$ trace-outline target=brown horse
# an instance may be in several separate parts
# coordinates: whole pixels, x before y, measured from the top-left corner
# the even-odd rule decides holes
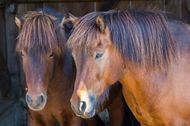
[[[119,82],[116,83],[108,88],[107,89],[102,95],[98,98],[96,106],[96,110],[94,109],[93,113],[89,115],[82,114],[76,113],[76,115],[85,118],[90,118],[94,116],[97,113],[102,112],[107,106],[108,110],[110,119],[110,125],[113,126],[119,126],[123,125],[136,126],[140,125],[138,123],[128,108],[128,106],[124,103],[124,99],[123,99],[121,86]],[[64,24],[69,25],[68,27],[73,28],[74,30],[75,26],[79,20],[78,18],[71,14],[70,14],[66,16],[67,18],[66,20],[65,18]],[[79,108],[82,112],[85,107],[85,106],[84,102],[80,102],[82,103],[79,103]],[[123,121],[123,117],[125,116],[125,124]],[[74,110],[75,108],[73,107],[72,109]],[[126,108],[126,112],[125,110]],[[125,112],[125,115],[124,114]]]
[[[121,82],[124,97],[133,113],[142,126],[183,126],[190,125],[190,80],[189,76],[190,72],[190,26],[181,22],[167,18],[161,12],[148,12],[130,10],[126,11],[92,12],[80,18],[68,41],[68,45],[72,50],[73,57],[76,64],[77,72],[74,91],[71,99],[71,103],[76,113],[84,114],[90,116],[94,110],[98,99],[105,90],[111,85],[117,81]],[[79,107],[81,101],[86,105],[82,112]]]
[[[29,12],[25,16],[23,20],[16,19],[16,23],[20,29],[20,33],[18,38],[18,42],[16,48],[17,52],[19,52],[22,58],[23,69],[27,86],[26,101],[29,108],[30,118],[29,119],[30,125],[41,126],[54,126],[58,121],[61,126],[66,126],[70,125],[75,126],[81,126],[84,121],[80,118],[75,116],[72,111],[69,104],[69,100],[71,96],[73,89],[73,85],[75,77],[75,70],[71,55],[69,51],[65,48],[66,38],[66,34],[60,25],[52,15],[46,14],[42,12]]]

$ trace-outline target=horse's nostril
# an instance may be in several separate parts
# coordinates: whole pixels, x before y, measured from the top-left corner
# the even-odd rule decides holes
[[[33,101],[31,97],[27,94],[26,95],[26,100],[28,103],[32,103]]]
[[[86,102],[85,101],[81,101],[79,105],[79,111],[84,112],[85,112],[86,106]]]
[[[43,95],[41,95],[37,98],[36,103],[39,104],[43,103],[45,99],[44,99]]]

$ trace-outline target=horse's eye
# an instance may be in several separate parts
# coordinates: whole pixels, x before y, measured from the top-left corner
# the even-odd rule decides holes
[[[54,52],[51,52],[49,56],[51,58],[55,57],[54,56]]]
[[[95,59],[98,59],[102,57],[103,55],[103,53],[96,53]]]
[[[21,50],[20,54],[23,58],[24,55],[24,52],[22,51]]]
[[[23,57],[24,55],[21,51],[20,55]]]

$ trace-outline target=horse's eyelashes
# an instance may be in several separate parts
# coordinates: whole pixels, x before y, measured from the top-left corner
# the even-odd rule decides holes
[[[21,50],[20,54],[23,58],[24,55],[24,52],[22,51]]]
[[[20,55],[23,57],[24,55],[21,51]]]

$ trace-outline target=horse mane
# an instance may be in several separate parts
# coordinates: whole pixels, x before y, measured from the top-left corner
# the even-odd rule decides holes
[[[68,47],[73,48],[87,48],[93,41],[91,40],[97,39],[97,35],[100,33],[96,25],[96,19],[100,14],[103,18],[105,23],[109,29],[111,37],[113,44],[123,57],[128,60],[139,64],[147,68],[165,69],[169,65],[171,61],[175,59],[175,41],[172,36],[168,28],[167,20],[165,16],[161,12],[141,11],[127,10],[129,11],[117,11],[111,10],[113,11],[101,12],[93,12],[81,17],[74,29],[69,39]]]
[[[60,55],[62,52],[64,48],[64,44],[63,40],[59,39],[62,38],[58,36],[61,34],[57,32],[57,28],[55,22],[56,18],[42,11],[29,11],[24,17],[24,19],[21,30],[18,37],[18,41],[16,47],[16,51],[20,51],[23,50],[28,52],[31,51],[35,52],[36,54],[47,53],[52,50],[55,54]]]

